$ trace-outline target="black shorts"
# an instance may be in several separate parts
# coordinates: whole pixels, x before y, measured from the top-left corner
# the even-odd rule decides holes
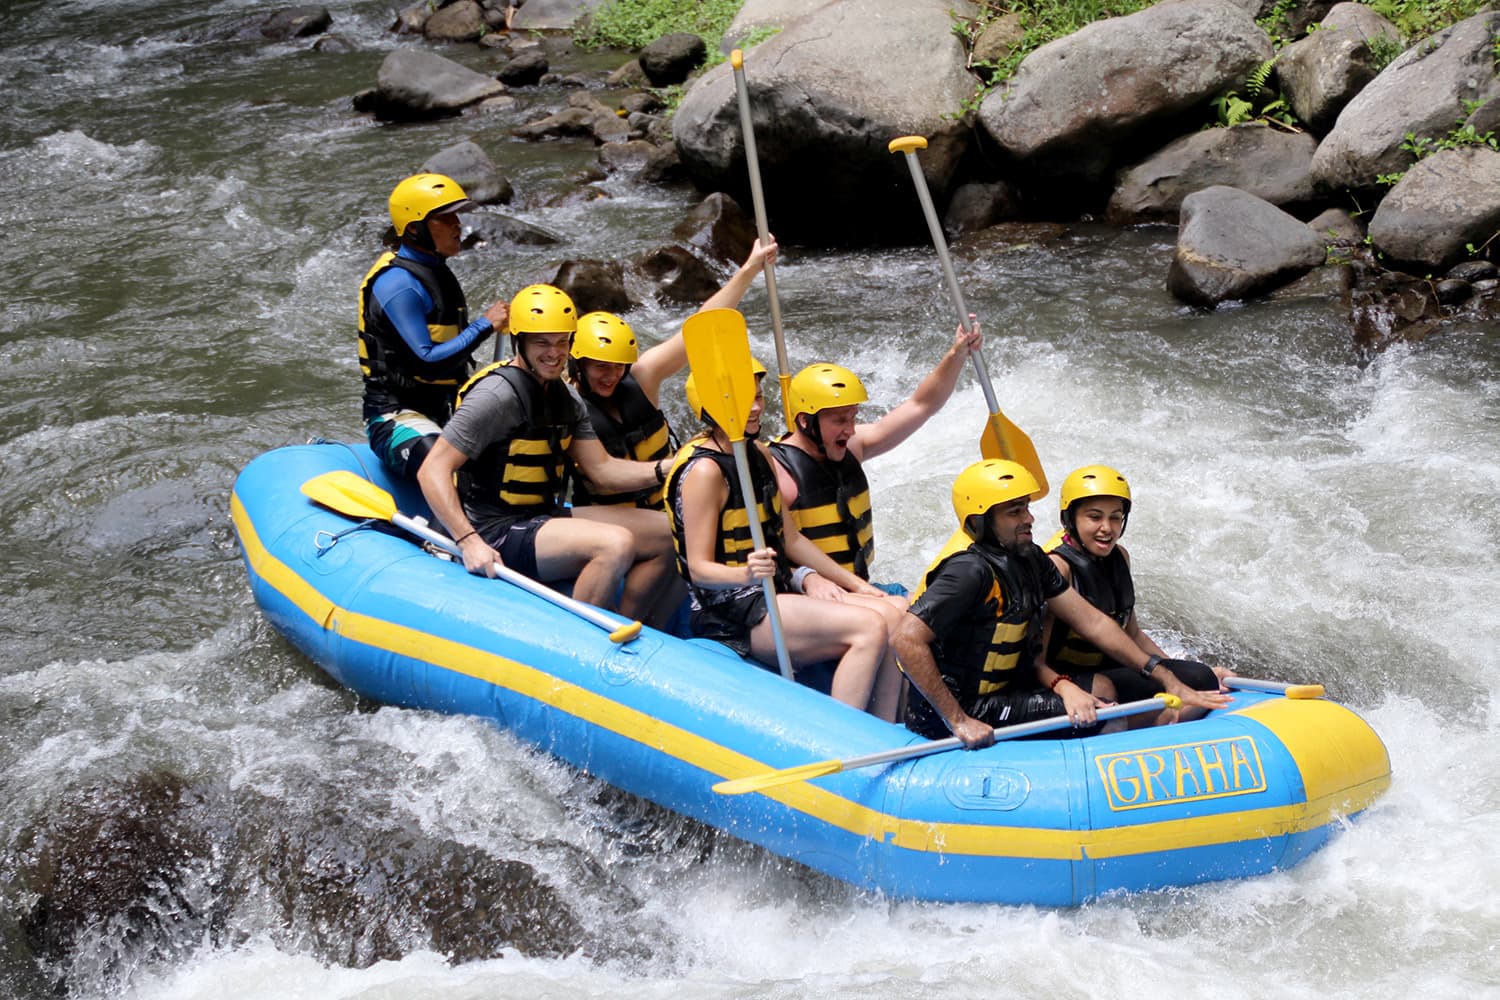
[[[1102,672],[1116,686],[1117,700],[1121,703],[1148,699],[1164,691],[1163,685],[1155,679],[1146,677],[1133,667],[1116,666]],[[1221,684],[1212,669],[1203,664],[1188,660],[1163,660],[1161,665],[1171,671],[1184,685],[1195,690],[1217,691]]]
[[[764,587],[758,587],[740,597],[697,608],[690,613],[690,628],[693,636],[715,640],[727,646],[743,657],[750,656],[750,633],[768,614]]]
[[[553,517],[568,516],[564,511],[517,519],[497,519],[475,526],[480,534],[499,554],[505,566],[534,580],[540,580],[535,547],[535,536],[539,529]]]
[[[1064,716],[1066,712],[1062,697],[1044,688],[1012,686],[982,698],[964,708],[968,714],[1000,731],[1005,727],[1039,720]],[[929,739],[942,739],[951,735],[944,721],[914,686],[909,693],[906,724],[909,729]],[[1103,723],[1097,723],[1092,726],[1081,728],[1066,727],[1041,734],[1036,738],[1054,739],[1091,735],[1098,732]]]

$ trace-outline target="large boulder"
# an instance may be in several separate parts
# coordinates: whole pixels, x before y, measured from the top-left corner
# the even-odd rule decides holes
[[[401,121],[433,119],[455,114],[465,107],[505,92],[506,87],[497,80],[434,53],[412,48],[399,48],[387,55],[379,69],[376,88],[367,105],[380,119]]]
[[[513,17],[510,28],[514,31],[561,31],[573,28],[580,19],[599,7],[606,0],[526,0]]]
[[[782,30],[791,22],[817,11],[835,0],[745,0],[722,36],[720,50],[726,55],[753,35]]]
[[[1467,246],[1480,247],[1500,232],[1500,152],[1488,146],[1471,146],[1437,152],[1415,164],[1381,201],[1370,223],[1369,234],[1374,246],[1394,264],[1419,272],[1436,272],[1471,256]]]
[[[1177,244],[1168,275],[1168,291],[1189,304],[1211,307],[1228,300],[1243,300],[1293,280],[1322,264],[1326,256],[1324,241],[1300,221],[1260,198],[1235,188],[1216,186],[1190,195],[1183,201]]]
[[[1500,33],[1500,11],[1471,17],[1413,46],[1395,60],[1346,105],[1315,155],[1312,167],[1315,182],[1329,190],[1375,190],[1379,176],[1402,172],[1413,162],[1413,153],[1401,148],[1408,132],[1421,139],[1439,140],[1471,112],[1472,103],[1500,98],[1500,77],[1495,70],[1495,45]]]
[[[678,32],[665,35],[649,43],[641,52],[638,58],[639,63],[650,84],[655,87],[668,87],[685,82],[693,71],[703,64],[707,54],[706,43],[698,35],[686,32]]]
[[[1305,133],[1289,133],[1257,123],[1234,127],[1203,130],[1177,139],[1143,162],[1120,173],[1107,208],[1107,220],[1119,224],[1177,220],[1183,200],[1192,193],[1217,184],[1241,189],[1283,208],[1304,206],[1315,199],[1309,168],[1317,146],[1317,139]]]
[[[466,140],[444,149],[427,160],[422,166],[423,170],[446,175],[459,183],[470,200],[479,203],[491,204],[508,203],[514,195],[512,183],[500,172],[490,156],[475,142]]]
[[[989,136],[1036,179],[1069,187],[1106,182],[1116,165],[1136,161],[1168,139],[1204,122],[1210,99],[1241,84],[1248,74],[1274,54],[1270,40],[1248,13],[1227,0],[1169,0],[1128,16],[1100,20],[1031,52],[1008,83],[992,92],[981,104],[980,119]]]
[[[951,0],[911,0],[895,15],[887,0],[835,0],[796,21],[748,53],[745,70],[767,207],[773,230],[781,240],[822,245],[871,240],[916,239],[923,231],[903,158],[887,152],[889,140],[916,133],[929,139],[922,165],[937,198],[943,196],[968,139],[965,125],[951,116],[975,88],[960,40],[951,32]],[[722,64],[701,76],[689,89],[674,119],[674,137],[685,168],[702,189],[728,191],[743,204],[749,204],[749,183],[734,80],[729,64]]]
[[[477,40],[488,30],[483,11],[477,0],[459,0],[434,11],[427,19],[423,28],[424,35],[433,41],[452,42],[469,42]]]
[[[1320,29],[1283,49],[1277,63],[1276,74],[1282,91],[1298,119],[1320,134],[1328,131],[1345,105],[1377,75],[1376,57],[1371,40],[1382,39],[1391,45],[1401,42],[1400,33],[1390,22],[1370,8],[1359,3],[1345,2],[1332,7]]]

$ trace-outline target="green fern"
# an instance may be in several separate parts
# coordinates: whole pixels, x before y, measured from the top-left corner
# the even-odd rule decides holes
[[[1246,94],[1251,97],[1259,97],[1266,89],[1268,80],[1279,58],[1279,54],[1263,62],[1246,77]]]

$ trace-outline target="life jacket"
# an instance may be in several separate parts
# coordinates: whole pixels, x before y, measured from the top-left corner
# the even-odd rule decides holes
[[[1072,585],[1089,603],[1112,619],[1123,629],[1128,623],[1133,612],[1135,597],[1129,564],[1118,546],[1101,560],[1059,539],[1049,540],[1047,551],[1063,557],[1071,571]],[[1106,658],[1103,652],[1060,619],[1054,618],[1045,654],[1047,663],[1060,673],[1076,673],[1094,671],[1105,665]]]
[[[457,336],[468,324],[466,301],[456,277],[441,259],[433,264],[387,252],[378,259],[361,284],[358,335],[358,354],[364,382],[366,415],[400,409],[415,409],[442,425],[455,409],[455,391],[471,373],[470,358],[463,354],[435,364],[424,360],[407,345],[370,291],[377,277],[391,268],[399,268],[417,277],[434,303],[426,318],[428,334],[433,343],[443,343]]]
[[[820,461],[789,442],[779,441],[768,446],[798,484],[798,495],[790,511],[800,531],[841,566],[864,580],[869,580],[874,549],[868,480],[858,459],[848,452],[840,462]]]
[[[617,385],[609,400],[618,407],[619,419],[615,419],[590,392],[581,393],[599,440],[609,454],[618,458],[640,461],[657,461],[671,454],[671,432],[665,416],[650,400],[633,377],[627,373]],[[645,509],[659,509],[664,495],[664,485],[632,492],[611,494],[595,492],[585,478],[575,472],[572,476],[572,501],[575,506],[632,504]]]
[[[693,580],[687,564],[685,527],[681,522],[681,482],[690,466],[698,460],[707,458],[715,462],[728,487],[728,496],[720,516],[713,560],[728,566],[746,566],[748,554],[755,549],[734,456],[701,445],[702,438],[689,442],[678,451],[666,480],[666,504],[679,574],[691,585]],[[790,589],[790,573],[785,555],[781,527],[781,499],[773,469],[757,447],[747,444],[747,457],[756,498],[756,512],[766,546],[775,549],[779,557],[775,581],[778,593]]]
[[[570,391],[562,381],[540,382],[535,376],[505,360],[482,368],[458,391],[458,404],[479,381],[488,377],[502,378],[514,388],[524,411],[523,424],[511,435],[488,445],[478,456],[463,465],[456,474],[458,494],[467,501],[499,507],[518,516],[554,512],[562,508],[566,452],[573,440],[575,410]]]
[[[1040,634],[1045,599],[1038,560],[1045,560],[1039,549],[1030,549],[1031,554],[1011,552],[976,542],[967,549],[938,562],[928,573],[924,582],[930,583],[940,568],[953,559],[980,560],[990,571],[992,582],[983,607],[952,632],[938,637],[934,654],[944,678],[962,706],[972,706],[976,700],[1004,689],[1016,678],[1018,669],[1028,668],[1034,660]]]

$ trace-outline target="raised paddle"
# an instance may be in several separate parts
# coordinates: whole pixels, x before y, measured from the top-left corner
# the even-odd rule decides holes
[[[720,308],[697,312],[689,317],[683,327],[684,344],[701,405],[730,439],[754,550],[765,548],[764,534],[755,511],[756,502],[744,438],[744,429],[757,391],[744,318],[737,310]],[[787,680],[793,680],[793,669],[786,646],[773,580],[765,577],[762,581],[780,672]]]
[[[962,741],[956,736],[853,758],[827,760],[720,782],[712,786],[713,791],[723,794],[741,794],[758,791],[850,770],[935,754],[962,747]],[[1151,698],[1100,709],[1096,716],[1101,721],[1181,706],[1181,701],[1174,695],[1162,693]],[[1073,724],[1073,720],[1066,715],[996,729],[995,737],[996,742],[1067,728]]]
[[[1017,462],[1026,468],[1035,478],[1044,496],[1049,486],[1032,441],[1001,412],[981,352],[973,351],[970,356],[987,404],[990,416],[981,438],[981,452],[984,458],[1002,458]],[[916,152],[927,147],[926,139],[919,136],[906,136],[892,140],[888,145],[888,151],[904,153],[957,314],[959,325],[968,327],[969,313],[952,265],[947,246]]]
[[[1322,698],[1325,692],[1323,684],[1294,684],[1283,682],[1250,678],[1231,675],[1222,679],[1221,683],[1226,687],[1233,689],[1279,693],[1290,699],[1304,700]]]
[[[302,493],[321,505],[349,517],[381,520],[407,531],[460,558],[461,550],[453,541],[425,524],[400,513],[391,494],[373,483],[347,470],[337,470],[322,474],[304,483],[301,488]],[[637,621],[619,622],[601,610],[558,592],[497,562],[492,566],[497,577],[576,615],[607,632],[612,642],[623,643],[635,638],[643,626]]]
[[[743,51],[735,48],[729,56],[737,91],[739,111],[757,230],[762,247],[769,246],[770,238],[747,86],[743,66]],[[789,393],[790,373],[784,338],[773,264],[768,259],[763,268],[767,290],[776,349],[779,381],[787,430],[795,431]]]

